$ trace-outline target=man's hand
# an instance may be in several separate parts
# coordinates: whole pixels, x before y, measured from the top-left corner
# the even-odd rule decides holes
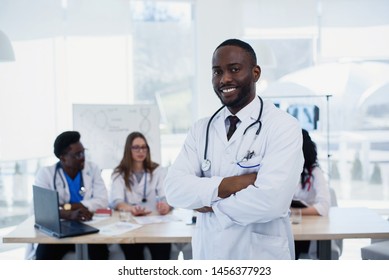
[[[133,216],[143,216],[147,215],[151,213],[152,212],[148,210],[144,207],[136,205],[137,206],[132,206],[130,210],[130,211]]]
[[[245,174],[237,176],[227,177],[222,180],[219,186],[218,191],[218,196],[221,198],[225,198],[241,190],[246,188],[250,185],[254,184],[255,181],[257,176],[257,173],[251,173],[249,174]]]
[[[226,198],[233,194],[234,194],[239,191],[248,187],[249,185],[254,184],[255,181],[257,176],[257,173],[249,173],[251,174],[247,174],[229,177],[224,178],[221,182],[218,188],[218,197],[222,198]],[[212,207],[207,206],[203,206],[203,207],[195,209],[194,210],[198,212],[203,213],[213,212],[213,211]]]
[[[170,204],[169,206],[166,202],[160,201],[158,202],[157,203],[157,210],[160,215],[165,215],[169,213],[171,209]]]
[[[88,210],[89,209],[85,207],[84,204],[83,204],[80,202],[76,203],[72,203],[72,210],[84,209]]]
[[[213,211],[212,207],[204,206],[203,207],[195,209],[194,210],[198,212],[203,213],[213,212]]]
[[[87,208],[83,207],[75,210],[61,210],[60,214],[61,218],[69,220],[88,221],[92,219],[93,215]]]

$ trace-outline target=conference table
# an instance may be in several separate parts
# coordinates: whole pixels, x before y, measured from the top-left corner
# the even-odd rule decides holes
[[[78,259],[87,259],[87,253],[86,244],[94,244],[98,243],[107,244],[134,243],[187,243],[191,241],[191,237],[194,229],[194,225],[188,225],[184,220],[178,220],[166,222],[147,224],[126,232],[114,235],[109,235],[105,234],[101,231],[98,233],[74,237],[57,239],[41,232],[34,227],[34,218],[32,215],[19,225],[11,232],[7,235],[3,237],[3,243],[36,243],[59,244],[76,244],[76,255]],[[297,224],[292,224],[292,228],[295,240],[317,240],[318,244],[318,258],[325,260],[331,259],[331,240],[353,238],[381,238],[379,239],[389,238],[389,222],[372,210],[367,208],[350,208],[332,207],[327,217],[315,216],[303,216],[301,223]],[[92,226],[99,228],[104,228],[114,224],[120,224],[118,214],[114,212],[112,216],[92,224]]]

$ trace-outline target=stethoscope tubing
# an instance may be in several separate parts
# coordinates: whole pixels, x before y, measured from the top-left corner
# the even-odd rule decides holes
[[[218,109],[211,117],[208,122],[206,130],[205,144],[204,151],[204,156],[203,163],[207,162],[207,164],[203,166],[207,166],[206,170],[205,171],[203,167],[201,168],[202,172],[208,171],[211,163],[207,158],[208,146],[208,145],[210,125],[215,117],[225,106],[224,105]],[[249,129],[258,123],[259,126],[256,132],[256,136],[258,136],[261,130],[262,126],[262,124],[260,120],[262,116],[263,110],[263,102],[262,98],[258,95],[259,101],[260,99],[261,105],[260,112],[259,112],[257,120],[251,124],[244,130],[243,135],[245,135],[248,130]],[[242,167],[240,164],[237,165]]]
[[[55,171],[53,181],[53,185],[55,190],[57,190],[56,183],[56,179],[58,172],[63,185],[64,190],[66,186],[66,185],[63,177],[59,171],[59,170],[61,167],[62,169],[60,161],[56,164]],[[81,196],[84,196],[85,194],[85,190],[83,178],[82,171],[80,172],[81,180],[81,186],[79,192]]]
[[[215,117],[225,106],[224,104],[222,107],[221,107],[213,114],[208,122],[206,130],[206,138],[204,152],[204,159],[205,161],[207,157],[208,145],[209,131],[210,125],[212,121]]]
[[[147,173],[145,170],[144,175],[144,179],[143,196],[141,202],[144,203],[146,203],[148,201],[147,196]],[[159,200],[159,197],[158,190],[159,189],[155,188],[155,192],[157,201]]]

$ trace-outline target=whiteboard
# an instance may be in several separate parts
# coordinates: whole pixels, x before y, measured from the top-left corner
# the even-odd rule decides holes
[[[86,159],[97,164],[103,169],[114,169],[119,163],[123,156],[125,142],[127,137],[131,132],[138,131],[145,136],[150,147],[152,161],[159,163],[161,162],[159,121],[160,115],[157,105],[140,104],[136,105],[103,105],[81,104],[73,104],[73,128],[81,134],[81,142],[86,149]]]

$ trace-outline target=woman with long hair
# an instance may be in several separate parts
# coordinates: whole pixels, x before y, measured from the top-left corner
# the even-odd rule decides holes
[[[166,202],[163,187],[163,182],[166,174],[166,170],[151,160],[151,155],[150,148],[144,135],[139,132],[133,132],[127,136],[123,157],[119,164],[113,171],[111,178],[111,186],[110,201],[111,207],[118,211],[129,211],[132,215],[137,216],[147,215],[154,212],[160,215],[168,214],[172,208]],[[146,246],[149,250],[153,259],[161,260],[170,258],[170,254],[171,244],[154,244],[122,244],[120,245],[127,259],[137,260],[144,259],[144,250]]]
[[[317,149],[316,145],[312,140],[308,132],[304,129],[302,129],[303,141],[304,167],[301,176],[300,182],[294,195],[293,200],[301,200],[307,207],[302,208],[301,211],[302,215],[314,215],[327,216],[330,208],[330,193],[326,179],[322,170],[319,165],[317,155]],[[295,241],[295,247],[296,259],[298,259],[301,253],[308,253],[311,241]]]

